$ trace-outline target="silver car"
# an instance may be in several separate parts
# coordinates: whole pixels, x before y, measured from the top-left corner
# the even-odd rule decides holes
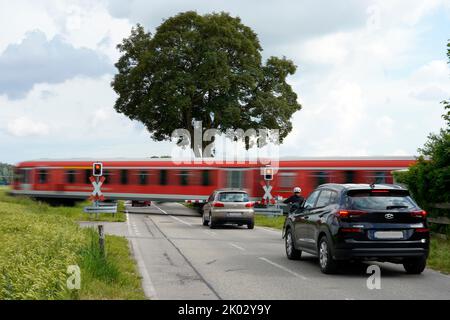
[[[210,228],[215,228],[218,224],[232,223],[241,226],[246,224],[249,229],[254,229],[254,203],[250,201],[247,192],[241,189],[221,189],[213,192],[208,199],[206,204],[203,207],[203,216],[202,214],[203,225],[206,226],[209,224]]]

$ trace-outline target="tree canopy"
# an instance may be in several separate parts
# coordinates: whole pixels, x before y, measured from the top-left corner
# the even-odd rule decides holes
[[[410,167],[407,172],[399,172],[395,174],[398,181],[407,184],[414,196],[421,206],[428,209],[431,204],[437,203],[450,202],[450,102],[448,100],[442,102],[444,106],[444,113],[442,116],[446,121],[446,126],[440,130],[438,134],[434,133],[429,134],[428,140],[423,147],[418,150],[420,155],[416,164]],[[450,63],[450,41],[447,46],[447,54]]]
[[[119,72],[115,75],[112,86],[118,95],[115,105],[116,111],[144,124],[155,141],[169,140],[174,129],[188,129],[192,136],[195,121],[202,121],[204,129],[213,128],[225,133],[229,129],[279,129],[281,143],[292,129],[290,119],[293,113],[301,109],[296,94],[286,80],[289,75],[293,75],[297,71],[294,63],[286,58],[271,57],[263,64],[261,54],[262,49],[256,33],[250,28],[241,23],[241,20],[226,13],[217,13],[202,15],[190,11],[179,14],[164,21],[156,30],[154,35],[146,32],[140,24],[133,28],[130,36],[117,46],[122,55],[115,65]]]

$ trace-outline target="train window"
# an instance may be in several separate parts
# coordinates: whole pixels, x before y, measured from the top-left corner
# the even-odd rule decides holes
[[[189,175],[188,171],[184,170],[182,170],[179,175],[180,177],[180,185],[185,186],[189,185],[188,184],[188,179]]]
[[[90,177],[91,177],[93,172],[92,173],[92,169],[86,169],[85,172],[85,183],[87,184],[91,184]]]
[[[163,185],[167,185],[167,170],[160,170],[159,181],[160,183],[158,184]]]
[[[203,186],[207,186],[211,185],[210,176],[210,171],[208,170],[203,170],[202,173],[202,177],[201,175],[202,180],[202,184]]]
[[[375,179],[375,183],[377,184],[381,184],[386,183],[386,177],[385,172],[375,172],[375,176],[374,174]]]
[[[105,178],[104,185],[109,184],[111,183],[111,179],[112,175],[110,172],[111,171],[105,170],[103,170],[103,175]]]
[[[355,180],[355,171],[345,171],[345,183],[353,183]]]
[[[39,170],[38,173],[38,182],[39,184],[43,184],[47,183],[48,179],[48,174],[47,170]]]
[[[146,171],[140,171],[138,176],[139,184],[142,185],[146,185],[147,183],[148,172]]]
[[[128,184],[128,170],[120,170],[120,182],[123,186],[124,185]]]
[[[66,177],[67,183],[72,184],[76,182],[76,172],[74,170],[70,170],[66,172]]]
[[[321,171],[323,172],[318,172],[315,174],[317,183],[317,185],[321,185],[327,183],[328,181],[328,172],[325,172]]]
[[[282,188],[290,188],[294,185],[295,181],[295,173],[293,172],[283,172],[279,174],[280,184],[279,186]]]

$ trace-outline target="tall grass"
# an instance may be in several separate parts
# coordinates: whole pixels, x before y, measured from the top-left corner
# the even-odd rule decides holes
[[[87,230],[87,235],[89,239],[89,243],[84,247],[82,249],[80,253],[80,268],[89,273],[91,276],[109,283],[116,281],[119,277],[120,272],[118,268],[111,260],[107,259],[107,252],[102,252],[99,245],[97,232],[92,227]]]
[[[129,250],[128,242],[125,238],[110,236],[106,236],[106,255],[101,254],[98,244],[98,235],[94,229],[81,229],[78,225],[80,207],[55,207],[25,198],[10,197],[4,194],[4,190],[0,190],[0,299],[143,299],[144,297],[136,267]],[[71,265],[78,265],[81,270],[81,291],[71,291],[67,289],[66,282],[68,278],[67,269]]]

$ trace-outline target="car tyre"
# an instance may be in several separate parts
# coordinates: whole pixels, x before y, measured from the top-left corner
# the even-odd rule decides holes
[[[211,213],[209,215],[209,225],[210,229],[215,229],[217,227],[217,223],[213,220]]]
[[[250,229],[254,229],[254,221],[250,221],[247,225],[247,228]]]
[[[202,222],[203,226],[208,226],[209,222],[209,221],[205,219],[205,215],[203,213],[202,218]]]
[[[293,260],[299,260],[301,259],[302,251],[295,248],[294,240],[291,229],[288,229],[285,236],[285,245],[286,255],[288,259]]]
[[[321,271],[325,274],[332,274],[336,272],[337,270],[338,264],[336,260],[332,257],[331,248],[328,238],[324,236],[320,238],[318,249],[319,263]]]
[[[421,274],[424,270],[426,266],[426,258],[420,258],[416,259],[412,259],[406,260],[403,264],[405,271],[409,274]]]

